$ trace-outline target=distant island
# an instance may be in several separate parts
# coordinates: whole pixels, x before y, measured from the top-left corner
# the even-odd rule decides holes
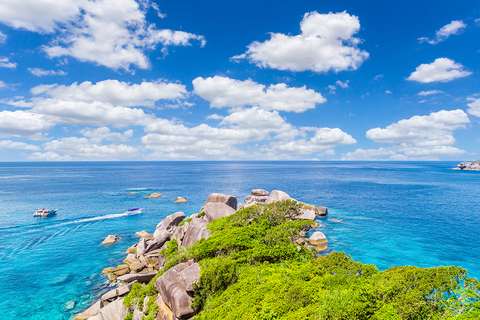
[[[475,160],[477,161],[469,162],[462,162],[458,164],[456,168],[453,169],[457,170],[467,170],[476,171],[480,171],[480,160]]]

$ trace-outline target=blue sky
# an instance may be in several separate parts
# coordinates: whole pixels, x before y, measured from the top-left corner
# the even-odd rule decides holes
[[[374,1],[212,1],[94,0],[2,0],[0,4],[0,161],[189,160],[471,160],[477,158],[480,135],[480,4],[476,1],[408,1],[396,2]]]

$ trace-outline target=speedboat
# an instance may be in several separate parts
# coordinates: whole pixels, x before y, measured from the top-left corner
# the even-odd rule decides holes
[[[142,212],[142,209],[140,208],[130,208],[132,209],[128,209],[125,213],[127,215],[138,214]]]
[[[43,208],[38,208],[33,215],[35,217],[49,217],[55,215],[57,211],[57,209],[47,210]]]

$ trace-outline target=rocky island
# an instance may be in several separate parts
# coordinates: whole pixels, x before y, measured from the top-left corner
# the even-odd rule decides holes
[[[480,171],[480,160],[477,160],[473,162],[462,162],[458,164],[456,168],[454,168],[455,170]]]
[[[480,314],[478,307],[480,283],[475,279],[467,278],[467,271],[458,267],[421,268],[415,267],[396,267],[381,272],[374,266],[356,262],[343,253],[333,253],[323,256],[318,253],[328,249],[327,236],[314,229],[320,226],[313,220],[327,214],[327,207],[310,205],[294,200],[286,192],[255,189],[244,200],[246,204],[238,204],[234,196],[214,193],[210,195],[199,212],[188,217],[182,212],[173,213],[160,222],[152,233],[138,232],[140,240],[128,248],[124,264],[103,269],[103,273],[117,286],[105,294],[89,308],[76,316],[75,320],[127,320],[230,319],[398,319],[428,318],[445,319],[454,314],[457,319],[473,319]]]

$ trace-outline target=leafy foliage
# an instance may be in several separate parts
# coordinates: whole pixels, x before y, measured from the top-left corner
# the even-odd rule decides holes
[[[304,247],[295,245],[292,240],[300,231],[308,229],[313,222],[294,218],[301,213],[302,205],[294,201],[283,201],[272,204],[247,207],[228,217],[212,221],[208,226],[212,235],[207,239],[202,239],[189,248],[179,250],[177,241],[173,238],[161,253],[167,258],[164,269],[145,287],[135,287],[125,300],[130,304],[143,302],[144,296],[156,294],[153,285],[156,278],[178,263],[193,259],[201,265],[201,277],[194,286],[195,294],[193,306],[201,310],[194,319],[258,319],[262,320],[281,319],[460,319],[480,319],[480,283],[475,279],[467,278],[466,270],[456,267],[423,268],[413,267],[395,267],[381,272],[374,266],[356,262],[342,252],[335,252],[323,257],[318,257]]]

